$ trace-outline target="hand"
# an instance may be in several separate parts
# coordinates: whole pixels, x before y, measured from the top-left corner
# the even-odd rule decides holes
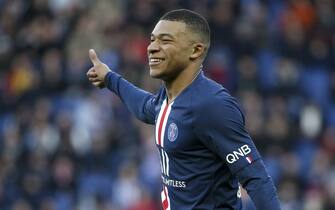
[[[89,52],[89,57],[92,63],[93,63],[93,67],[88,70],[87,75],[87,76],[89,80],[93,85],[97,87],[102,88],[106,87],[105,81],[104,81],[106,74],[110,71],[111,71],[108,66],[104,63],[100,61],[97,55],[93,49],[90,49]]]

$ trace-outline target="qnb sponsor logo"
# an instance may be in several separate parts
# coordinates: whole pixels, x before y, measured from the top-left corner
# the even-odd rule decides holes
[[[231,153],[229,153],[226,157],[226,161],[231,164],[235,162],[241,158],[239,157],[243,157],[249,154],[251,151],[250,147],[248,145],[244,145],[242,146],[235,151],[235,150]],[[250,164],[251,160],[251,157],[247,157],[246,159]]]

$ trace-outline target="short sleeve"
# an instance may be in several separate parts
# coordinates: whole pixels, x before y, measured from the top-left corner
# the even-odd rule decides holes
[[[260,158],[260,156],[250,136],[245,128],[244,116],[236,100],[228,94],[224,92],[224,93],[215,95],[213,99],[214,100],[206,101],[200,106],[195,109],[194,115],[194,130],[196,135],[204,145],[214,152],[223,159],[233,174]]]

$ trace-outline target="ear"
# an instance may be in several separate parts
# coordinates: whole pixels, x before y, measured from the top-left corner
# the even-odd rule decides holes
[[[206,50],[206,46],[202,43],[197,43],[193,44],[192,50],[190,55],[190,59],[193,60],[197,59],[203,56],[204,56]]]

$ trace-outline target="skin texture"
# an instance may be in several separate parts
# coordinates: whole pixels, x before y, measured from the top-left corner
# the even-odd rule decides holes
[[[199,37],[193,32],[188,29],[185,23],[176,21],[160,20],[156,25],[151,35],[151,42],[147,48],[150,72],[150,76],[154,78],[160,79],[163,81],[167,91],[169,103],[171,102],[189,85],[199,72],[200,66],[205,56],[205,52],[208,46],[204,43],[200,41]],[[89,52],[89,56],[93,66],[87,73],[89,81],[95,86],[101,88],[105,87],[104,80],[106,75],[110,70],[107,65],[100,61],[97,55],[92,48]],[[160,59],[160,62],[153,62],[150,58],[156,58]]]
[[[147,49],[149,61],[150,72],[150,76],[154,78],[159,78],[166,82],[173,81],[183,69],[187,68],[189,61],[189,56],[192,50],[190,46],[191,42],[188,38],[188,34],[186,31],[186,25],[181,22],[163,21],[159,21],[155,27],[151,35],[151,42]],[[153,57],[156,58],[156,57],[165,59],[158,65],[151,65],[149,59]]]

